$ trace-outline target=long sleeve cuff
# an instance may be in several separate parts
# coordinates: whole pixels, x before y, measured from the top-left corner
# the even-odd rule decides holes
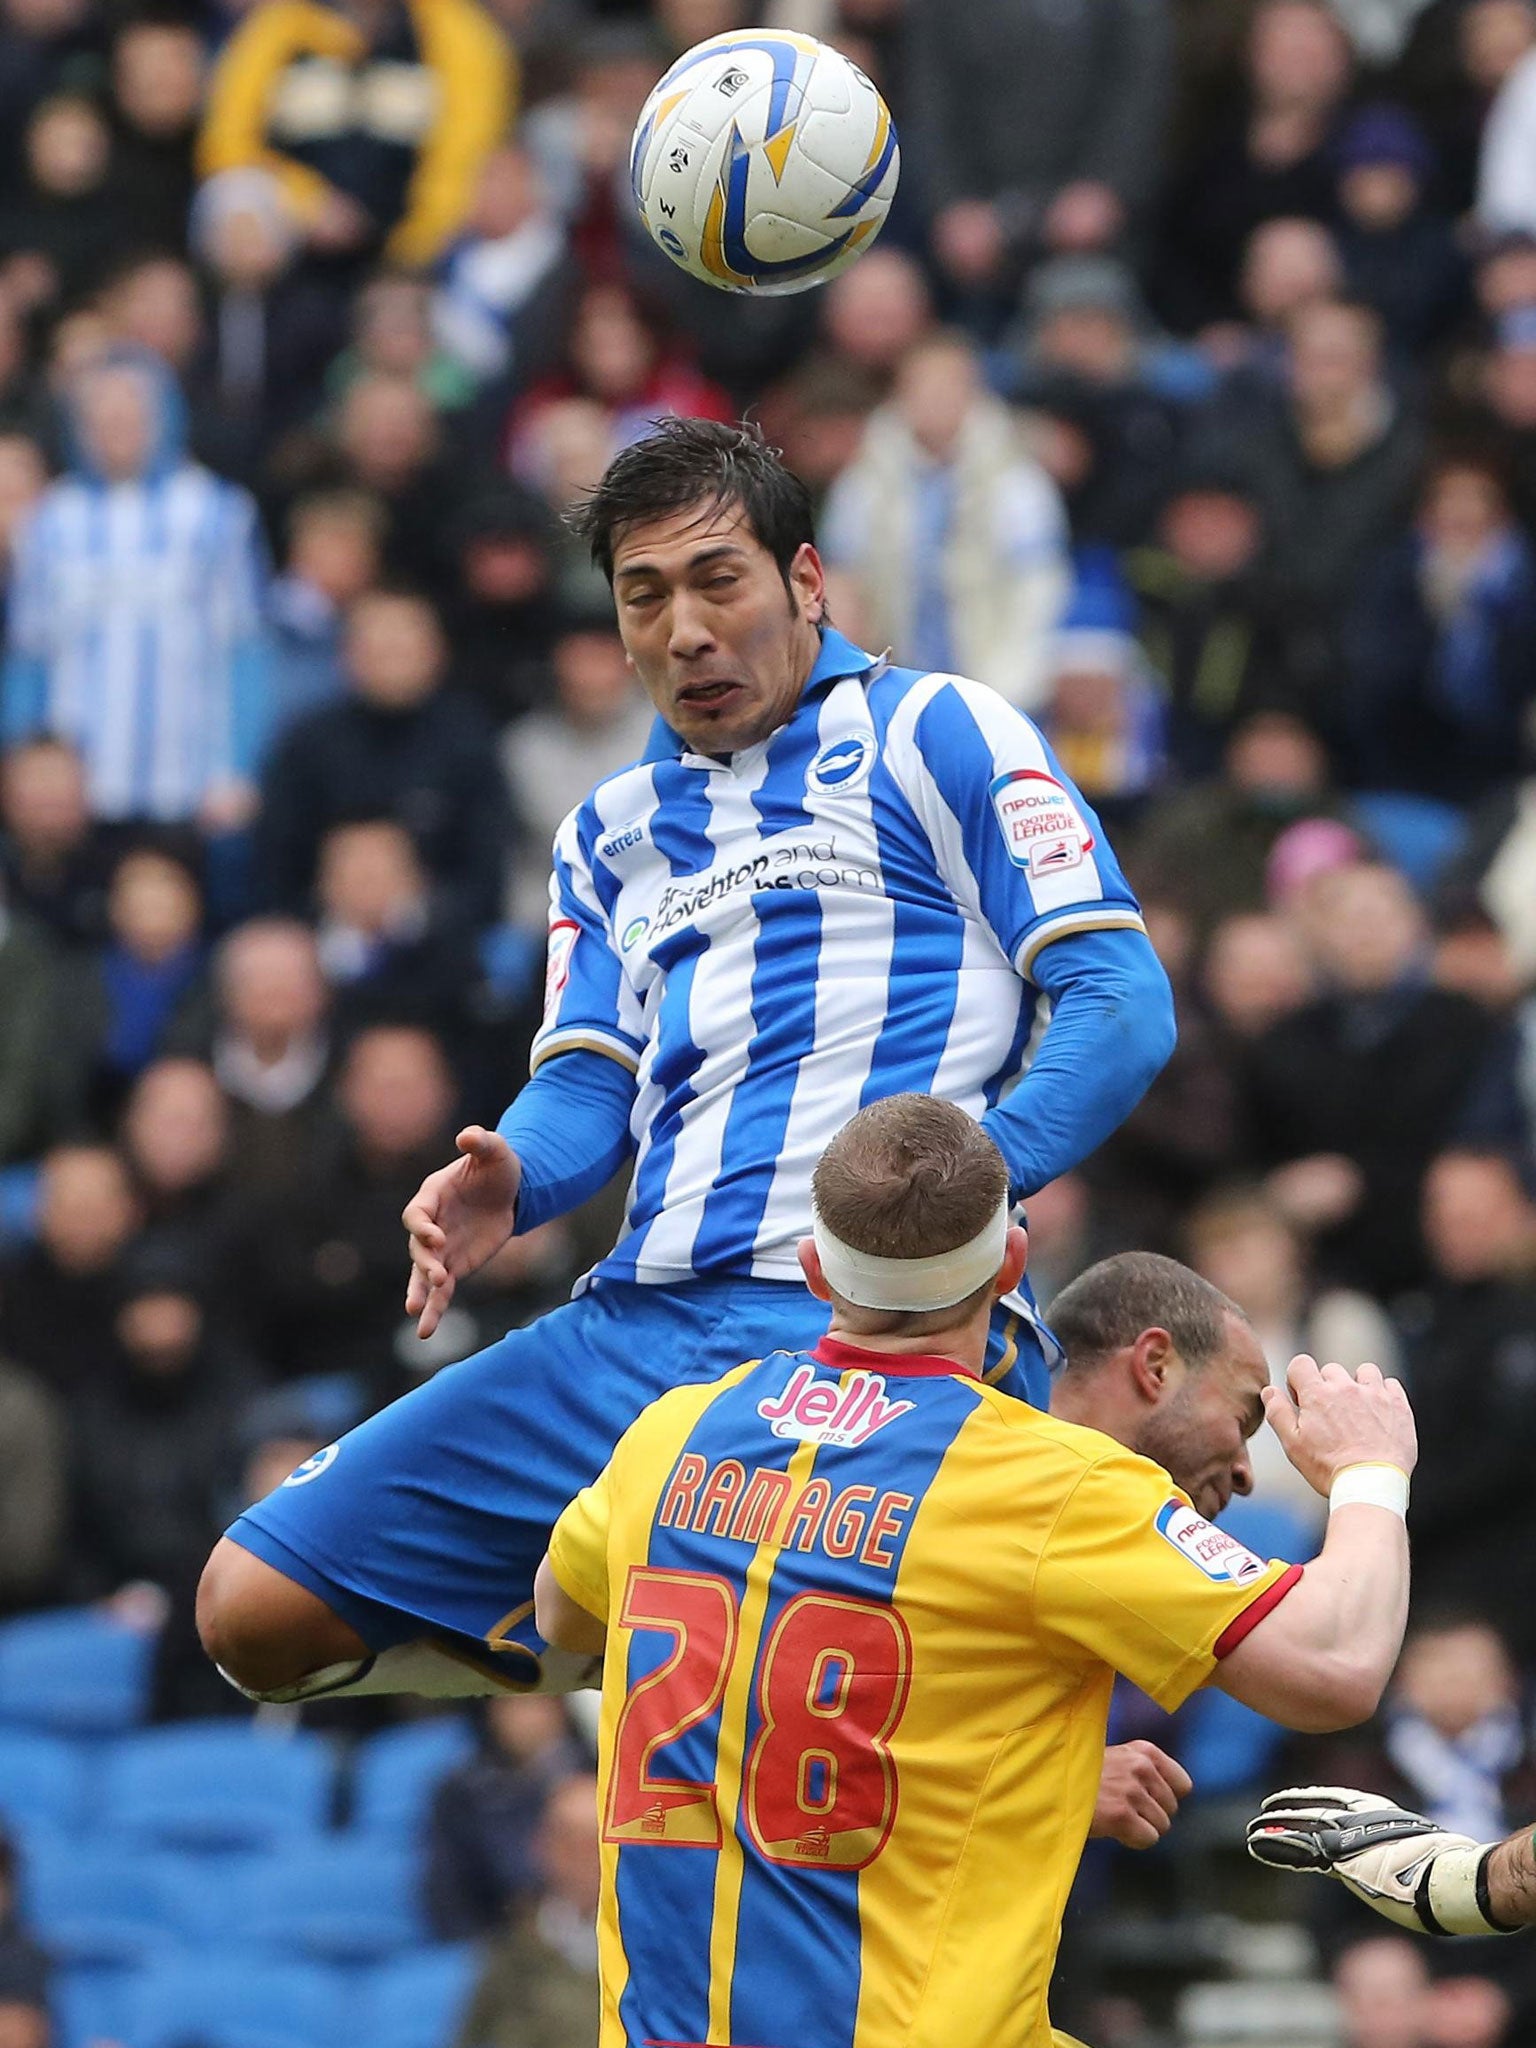
[[[1124,1121],[1170,1056],[1177,1036],[1172,995],[1166,976],[1145,934],[1130,929],[1105,929],[1066,935],[1042,947],[1030,972],[1052,1004],[1052,1017],[1030,1069],[1006,1100],[986,1113],[981,1122],[1003,1154],[1015,1196],[1024,1198],[1079,1164]]]
[[[544,1062],[499,1121],[498,1130],[517,1154],[522,1166],[515,1231],[519,1234],[569,1212],[600,1190],[634,1152],[629,1120],[635,1094],[635,1076],[615,1060],[592,1050],[572,1049]]]

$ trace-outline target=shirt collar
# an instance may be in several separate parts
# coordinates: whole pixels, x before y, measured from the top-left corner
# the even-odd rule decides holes
[[[835,682],[866,673],[878,665],[875,657],[852,643],[831,626],[823,626],[820,651],[791,717],[798,716],[802,709],[825,694]],[[679,758],[691,751],[659,715],[655,720],[642,761],[648,763]]]
[[[821,1339],[810,1355],[813,1359],[838,1371],[858,1370],[878,1372],[888,1377],[933,1377],[958,1375],[979,1380],[980,1373],[956,1359],[935,1355],[890,1353],[866,1348],[830,1334]]]

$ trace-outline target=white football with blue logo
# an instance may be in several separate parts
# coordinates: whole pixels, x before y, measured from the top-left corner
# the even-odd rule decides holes
[[[896,189],[901,164],[896,134],[883,98],[862,71],[834,49],[800,33],[746,30],[710,38],[680,57],[654,89],[638,120],[631,152],[631,181],[640,216],[653,240],[681,269],[722,290],[773,295],[799,292],[824,282],[849,266],[880,232]]]

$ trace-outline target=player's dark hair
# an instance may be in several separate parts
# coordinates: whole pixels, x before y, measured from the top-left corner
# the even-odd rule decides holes
[[[1047,1319],[1066,1352],[1068,1369],[1092,1369],[1133,1344],[1147,1328],[1167,1330],[1184,1362],[1196,1369],[1212,1361],[1224,1349],[1226,1318],[1248,1319],[1231,1299],[1187,1266],[1160,1254],[1134,1251],[1114,1255],[1092,1266],[1053,1299]]]
[[[790,565],[801,546],[815,541],[810,491],[785,465],[754,424],[672,418],[657,422],[652,432],[614,457],[598,484],[566,517],[570,531],[589,545],[593,561],[612,582],[615,541],[626,527],[696,508],[701,516],[730,507],[739,507],[756,539],[771,553],[788,588]]]
[[[814,1169],[812,1188],[817,1213],[832,1233],[859,1252],[896,1259],[938,1256],[971,1241],[985,1226],[1009,1191],[1006,1167],[994,1143],[971,1117],[947,1100],[906,1092],[867,1106],[839,1131]],[[990,1290],[991,1282],[951,1309],[918,1312],[871,1310],[839,1302],[839,1314],[858,1334],[914,1334],[958,1324]]]

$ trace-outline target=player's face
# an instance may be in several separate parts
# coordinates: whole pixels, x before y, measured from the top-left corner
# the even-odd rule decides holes
[[[824,609],[822,568],[814,548],[803,544],[791,563],[788,589],[773,556],[754,535],[739,507],[691,509],[622,529],[614,550],[614,591],[620,632],[630,661],[657,710],[691,750],[723,756],[750,747],[778,730],[791,716],[819,649],[817,629]]]
[[[1263,1421],[1262,1389],[1269,1381],[1268,1366],[1249,1325],[1228,1316],[1222,1353],[1198,1369],[1187,1369],[1149,1417],[1136,1449],[1163,1466],[1186,1492],[1202,1515],[1214,1520],[1235,1495],[1249,1495],[1254,1484],[1247,1443]]]

